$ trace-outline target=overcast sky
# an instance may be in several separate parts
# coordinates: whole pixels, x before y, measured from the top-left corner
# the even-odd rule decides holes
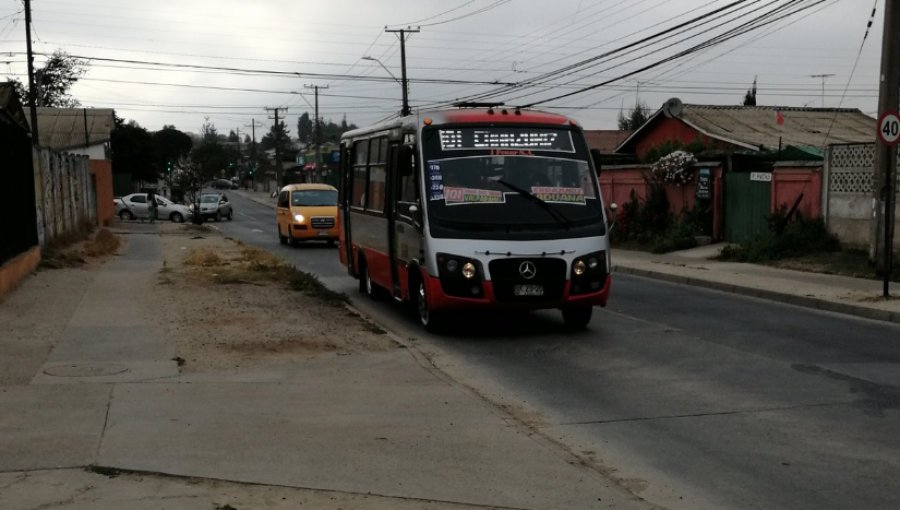
[[[47,55],[58,49],[90,60],[87,73],[71,92],[85,107],[114,108],[119,116],[154,131],[169,123],[184,131],[198,132],[207,118],[222,134],[237,128],[248,135],[255,120],[258,137],[272,125],[270,108],[279,107],[291,134],[296,134],[297,117],[306,112],[313,116],[314,86],[318,86],[321,117],[363,125],[394,116],[401,108],[401,65],[399,36],[384,29],[417,28],[406,43],[410,103],[413,109],[447,104],[463,98],[497,101],[566,113],[590,129],[615,129],[620,111],[628,112],[638,99],[653,111],[672,96],[691,104],[739,104],[756,78],[758,105],[858,108],[871,116],[876,114],[884,0],[552,0],[318,0],[240,0],[32,0],[34,52]],[[0,0],[0,61],[5,75],[25,80],[25,30],[23,0]],[[679,53],[741,27],[754,28],[754,20],[769,13],[765,25],[678,58]],[[874,23],[864,42],[872,8],[877,5]]]

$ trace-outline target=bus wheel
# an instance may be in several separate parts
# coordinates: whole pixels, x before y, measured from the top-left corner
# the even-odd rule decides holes
[[[416,308],[420,322],[425,329],[430,332],[435,332],[441,330],[442,320],[442,315],[430,309],[425,283],[420,279],[418,283],[418,288],[415,295]]]
[[[280,244],[284,245],[287,244],[287,237],[281,234],[280,225],[277,227],[278,231],[278,236]]]
[[[582,329],[586,327],[591,320],[593,307],[589,306],[580,306],[582,307],[566,308],[561,309],[565,325],[571,329]]]
[[[362,274],[360,280],[360,287],[362,292],[371,299],[378,299],[380,296],[377,286],[372,280],[367,264],[364,264],[362,268]]]

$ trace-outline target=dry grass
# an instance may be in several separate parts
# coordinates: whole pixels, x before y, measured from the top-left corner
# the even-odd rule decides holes
[[[325,355],[338,356],[364,352],[379,352],[399,348],[397,344],[386,331],[355,313],[350,313],[345,306],[346,296],[328,289],[313,275],[301,271],[269,252],[212,233],[204,236],[162,236],[164,263],[157,276],[157,292],[153,293],[164,318],[162,323],[177,348],[177,356],[185,361],[180,370],[194,372],[242,367],[271,362],[299,362]]]
[[[121,239],[106,228],[103,228],[95,232],[88,230],[83,230],[60,237],[48,244],[44,251],[42,259],[42,267],[50,268],[77,267],[86,264],[92,259],[101,259],[117,253],[121,245]]]
[[[98,231],[92,240],[85,243],[83,252],[89,257],[100,257],[116,253],[121,245],[121,241],[119,237],[113,234],[107,229],[103,228]]]
[[[216,248],[205,246],[191,248],[185,257],[184,264],[192,269],[191,274],[194,278],[218,284],[266,285],[272,282],[283,282],[291,289],[307,295],[317,297],[332,305],[343,305],[347,300],[346,296],[326,288],[315,276],[299,270],[269,252],[237,242],[225,250],[221,245]]]
[[[185,265],[208,268],[224,266],[227,262],[215,251],[211,248],[207,247],[197,247],[190,250],[186,256],[184,261]]]

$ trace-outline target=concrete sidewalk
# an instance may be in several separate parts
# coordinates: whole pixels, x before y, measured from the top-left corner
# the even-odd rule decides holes
[[[614,272],[636,275],[778,301],[821,310],[854,315],[865,318],[900,323],[900,283],[891,283],[891,298],[884,299],[882,280],[856,278],[783,269],[754,264],[717,261],[713,259],[725,244],[717,244],[662,255],[612,248],[612,259]],[[242,196],[268,206],[274,206],[274,198],[263,192],[237,191]]]
[[[659,255],[644,252],[613,249],[612,260],[616,272],[636,275],[778,301],[810,308],[853,315],[865,318],[900,323],[900,297],[883,298],[883,281],[783,269],[762,265],[712,260],[724,245],[711,245],[688,250]],[[892,283],[891,296],[900,296],[900,284]]]
[[[324,356],[291,363],[275,363],[248,370],[238,368],[193,374],[180,373],[172,345],[149,317],[148,297],[165,260],[157,225],[125,224],[121,230],[127,239],[122,254],[95,268],[68,308],[56,307],[41,295],[55,292],[50,278],[31,277],[0,308],[0,357],[15,349],[18,332],[8,330],[18,322],[9,315],[35,314],[37,318],[62,324],[43,363],[32,376],[0,387],[0,509],[52,508],[67,510],[129,508],[296,508],[305,500],[314,508],[342,509],[585,508],[647,509],[652,507],[553,441],[543,437],[437,369],[414,348],[340,356]],[[279,492],[279,502],[252,503],[261,486]],[[112,481],[103,474],[121,475]]]

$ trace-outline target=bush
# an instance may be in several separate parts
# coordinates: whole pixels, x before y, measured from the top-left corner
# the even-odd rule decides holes
[[[828,232],[823,220],[819,218],[809,220],[799,217],[793,221],[787,222],[783,210],[777,212],[769,217],[769,224],[770,230],[747,243],[723,249],[719,258],[725,260],[734,260],[744,262],[763,262],[795,257],[816,253],[832,252],[841,251],[840,241],[832,234]]]

